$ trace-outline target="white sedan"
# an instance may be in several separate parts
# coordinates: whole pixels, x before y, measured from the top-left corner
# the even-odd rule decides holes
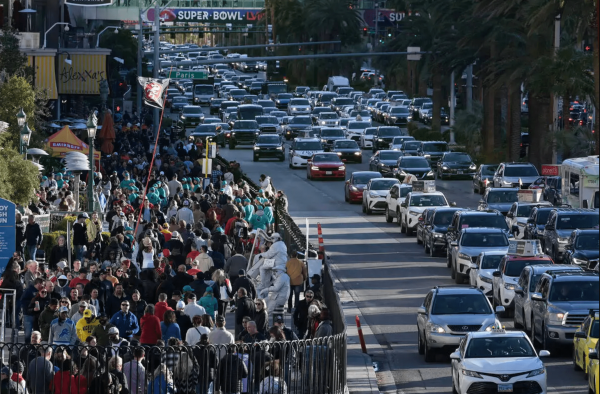
[[[461,394],[474,393],[504,393],[527,392],[543,394],[547,394],[547,380],[546,369],[540,357],[546,357],[551,354],[545,350],[540,351],[539,357],[528,337],[522,332],[507,332],[501,329],[495,329],[490,332],[472,332],[467,334],[456,351],[451,354],[452,366],[452,392]]]

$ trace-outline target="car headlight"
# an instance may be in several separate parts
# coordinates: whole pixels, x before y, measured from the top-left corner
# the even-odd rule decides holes
[[[341,156],[343,154],[340,152],[336,152],[338,156]]]
[[[282,150],[284,148],[282,146],[278,146],[276,149],[278,150]]]
[[[259,132],[255,132],[255,135],[259,135],[261,133]]]
[[[346,169],[345,166],[341,166],[337,169],[340,171],[344,171]]]
[[[359,156],[361,155],[361,152],[354,152],[354,155]]]
[[[580,259],[574,258],[573,259],[574,264],[581,265],[586,265],[589,263],[587,262],[589,261]]]
[[[236,132],[232,132],[231,135],[234,136],[236,135]]]
[[[379,196],[378,194],[373,192],[369,192],[369,197],[372,198],[378,198]]]
[[[433,171],[429,171],[427,174],[427,176],[433,176],[434,175]]]
[[[254,150],[260,150],[260,147],[256,146],[254,146]]]
[[[324,121],[319,122],[323,125],[324,125],[327,123]]]
[[[553,313],[552,312],[548,314],[548,319],[550,323],[558,324],[562,324],[565,315],[561,312],[557,312]]]
[[[355,192],[359,191],[358,188],[354,187],[356,186],[350,185],[349,190]]]
[[[181,114],[180,119],[186,119],[186,118],[183,114],[182,116]]]
[[[383,142],[384,140],[380,138],[378,138],[378,139],[379,142]]]
[[[320,168],[316,166],[311,166],[311,170],[317,170]]]
[[[527,378],[529,378],[545,374],[546,372],[545,366],[544,368],[537,369],[530,372],[527,376]]]
[[[471,259],[471,257],[467,255],[466,254],[461,252],[461,253],[458,254],[458,257],[459,259],[468,260],[470,261]]]
[[[409,214],[415,216],[417,216],[421,213],[413,211],[409,211]]]
[[[445,235],[441,233],[433,233],[434,238],[444,238]]]
[[[449,168],[449,167],[445,165],[443,166],[442,167],[443,170],[448,170]]]
[[[496,324],[494,324],[496,323],[492,324],[486,327],[485,331],[487,332],[491,332],[494,328]]]
[[[476,168],[477,168],[475,164],[471,164],[473,165],[470,165],[469,169],[472,170],[476,170]]]
[[[492,283],[493,283],[492,279],[487,277],[480,274],[479,276],[478,276],[481,281],[487,283],[491,284]]]
[[[424,154],[424,156],[426,159],[430,159],[431,157],[432,156],[428,154]]]
[[[326,143],[326,139],[321,139],[322,144],[323,143]]]
[[[567,243],[569,240],[569,238],[558,238],[558,242],[561,243]]]
[[[461,371],[464,376],[468,376],[469,377],[483,379],[481,375],[477,372],[464,369],[461,370]]]
[[[446,333],[446,331],[442,326],[435,324],[431,323],[427,323],[427,328],[429,332],[441,334]]]
[[[504,286],[505,289],[510,291],[514,291],[515,289],[515,284],[507,283],[505,283]]]

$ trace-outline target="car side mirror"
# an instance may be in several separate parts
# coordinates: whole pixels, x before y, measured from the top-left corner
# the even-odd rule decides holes
[[[458,351],[456,351],[450,354],[450,358],[453,360],[459,360],[461,359],[460,354],[460,352]]]
[[[530,217],[527,221],[527,224],[535,224],[535,219],[531,218]]]
[[[541,350],[538,355],[540,357],[548,357],[550,356],[550,352],[546,350]],[[589,355],[590,356],[589,358],[591,359],[591,351]]]
[[[532,300],[537,301],[545,301],[541,293],[539,293],[535,292],[531,294],[531,296]]]
[[[345,182],[346,184],[350,184],[350,180],[346,180]]]
[[[406,206],[407,208],[407,203],[406,202],[402,202],[401,205],[401,207],[405,208]]]
[[[587,209],[589,205],[587,200],[583,200],[582,204],[582,208]]]
[[[450,205],[452,207],[456,207],[457,205],[457,203],[455,202],[451,202]]]
[[[505,307],[503,306],[496,306],[495,311],[496,314],[501,314],[505,312]]]
[[[595,349],[591,350],[590,349],[588,356],[590,360],[598,360],[598,354]]]
[[[520,230],[517,225],[513,225],[512,228],[512,232],[515,233],[519,234],[520,232]]]
[[[502,275],[500,271],[494,271],[492,275],[495,277],[501,277],[501,275]]]
[[[423,306],[419,306],[421,307],[417,308],[417,313],[422,315],[426,315],[427,313],[426,308]]]
[[[586,339],[587,339],[587,334],[585,332],[581,331],[578,331],[574,333],[575,338]]]
[[[516,292],[514,293],[522,296],[524,296],[524,292],[522,288],[520,287],[516,287],[514,291]]]

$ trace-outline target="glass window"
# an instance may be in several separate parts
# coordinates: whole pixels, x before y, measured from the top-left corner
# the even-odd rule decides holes
[[[397,161],[399,157],[402,157],[403,153],[398,151],[393,151],[389,152],[381,152],[380,156],[381,160],[392,160]]]
[[[512,203],[518,201],[517,192],[516,190],[495,190],[488,193],[487,199],[487,203]]]
[[[436,212],[434,217],[433,224],[437,226],[449,226],[452,220],[453,214],[454,216],[454,211],[439,211],[441,212]]]
[[[560,301],[567,302],[587,301],[592,302],[600,302],[598,280],[591,280],[585,281],[579,280],[577,281],[573,281],[555,282],[552,286],[550,293],[549,301],[560,302]]]
[[[487,300],[484,295],[478,294],[443,294],[435,297],[432,310],[432,315],[457,314],[491,314],[491,309]]]
[[[202,112],[201,108],[199,107],[184,107],[183,112],[186,114],[201,114]]]
[[[504,175],[507,177],[529,177],[540,176],[536,168],[532,166],[507,166]]]
[[[465,358],[505,358],[528,357],[535,357],[536,354],[529,341],[524,337],[511,337],[501,336],[499,337],[475,338],[470,341],[467,350],[465,354]]]
[[[367,184],[370,180],[374,178],[379,177],[379,174],[372,174],[374,175],[368,174],[358,174],[360,175],[355,175],[354,174],[352,183],[355,184]]]
[[[325,130],[321,130],[321,136],[326,137],[344,137],[344,133],[343,130],[339,129],[323,129]]]
[[[294,149],[300,151],[307,151],[322,150],[321,142],[313,141],[311,142],[297,142]]]
[[[443,161],[448,162],[469,163],[473,162],[472,161],[471,157],[467,154],[463,153],[451,153],[444,155]]]
[[[337,154],[318,154],[313,157],[313,162],[326,162],[330,163],[335,162],[339,162],[340,160]]]
[[[536,260],[531,259],[527,260],[511,260],[507,261],[506,268],[504,274],[511,277],[519,277],[524,267],[532,265],[547,264],[551,264],[551,262],[547,260]]]
[[[532,276],[529,288],[529,291],[532,292],[534,291],[542,275],[540,274],[536,275],[534,275]]]
[[[503,257],[502,255],[484,255],[481,264],[480,268],[483,269],[497,269]]]
[[[600,334],[599,331],[600,325],[598,320],[594,320],[590,333],[590,337],[593,338],[598,339]]]
[[[364,129],[371,126],[371,123],[369,122],[357,122],[353,121],[348,123],[348,128],[351,129]]]
[[[480,246],[493,247],[499,247],[508,246],[508,240],[507,236],[503,233],[464,233],[461,239],[461,246],[474,247]]]
[[[489,165],[483,165],[481,169],[481,174],[485,176],[493,176],[495,173],[497,169],[497,166]]]
[[[532,205],[519,205],[517,212],[517,217],[529,217],[530,213],[534,206]]]
[[[444,206],[448,204],[444,196],[438,195],[418,195],[412,197],[410,202],[410,206],[417,206],[421,207],[430,206]]]
[[[536,224],[540,225],[544,225],[547,223],[551,210],[549,209],[545,209],[543,210],[538,210],[536,214]]]
[[[382,128],[380,127],[378,131],[378,136],[383,137],[399,136],[402,134],[400,129],[398,128]]]
[[[308,125],[312,124],[312,122],[310,118],[306,117],[295,117],[288,123],[291,124],[297,124]]]
[[[579,185],[580,179],[579,174],[574,173],[570,173],[569,181],[570,185],[570,194],[574,196],[579,196]]]
[[[600,250],[599,237],[600,233],[596,233],[590,234],[581,234],[577,237],[576,244],[576,249],[583,250]]]
[[[447,144],[445,143],[424,143],[423,146],[423,152],[446,152],[449,150]]]
[[[404,187],[400,188],[400,197],[405,197],[409,194],[408,193],[412,191],[412,187]]]
[[[370,190],[389,190],[394,184],[398,183],[398,180],[393,179],[395,180],[380,180],[374,181],[371,183]]]
[[[599,213],[592,213],[590,214],[572,214],[568,215],[564,214],[558,216],[557,224],[556,229],[593,229],[599,227]]]
[[[358,144],[357,145],[356,141],[336,141],[334,145],[335,148],[342,149],[359,149]]]
[[[265,135],[263,136],[259,136],[258,143],[273,144],[278,144],[281,142],[279,137],[277,136],[273,136]]]
[[[416,150],[420,146],[421,142],[415,141],[408,141],[403,144],[403,149],[406,150]]]
[[[400,167],[408,169],[415,168],[426,168],[430,167],[428,162],[425,158],[417,157],[413,158],[403,158],[399,163],[399,167]]]

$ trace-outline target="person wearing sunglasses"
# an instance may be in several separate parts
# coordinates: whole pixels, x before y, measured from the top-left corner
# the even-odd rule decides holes
[[[130,310],[130,304],[128,300],[123,300],[121,303],[121,310],[115,313],[109,322],[112,324],[119,330],[120,337],[131,341],[132,336],[139,332],[139,325],[137,317]]]

